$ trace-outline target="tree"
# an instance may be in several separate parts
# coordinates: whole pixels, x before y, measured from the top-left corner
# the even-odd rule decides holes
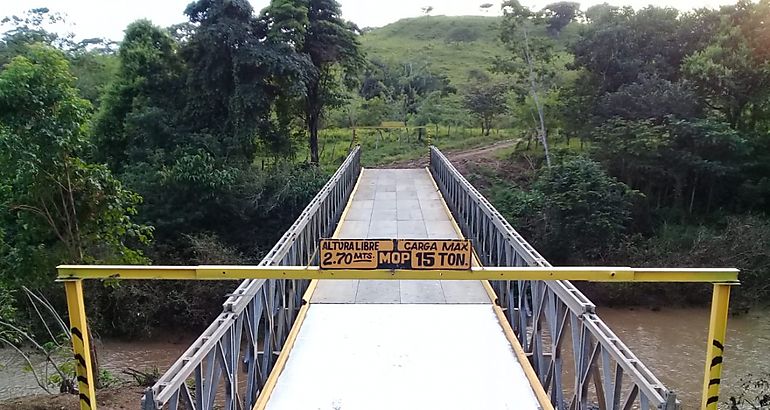
[[[125,31],[125,36],[118,52],[118,66],[116,79],[109,85],[103,104],[96,118],[93,136],[97,150],[97,158],[107,163],[114,172],[122,172],[127,165],[148,161],[149,155],[157,156],[159,152],[169,153],[180,143],[176,127],[177,116],[184,106],[182,95],[184,91],[184,65],[179,55],[176,43],[166,31],[145,20],[139,20],[129,25]]]
[[[143,261],[142,254],[131,246],[149,242],[151,229],[131,221],[142,198],[123,187],[104,166],[88,163],[84,158],[91,149],[87,133],[90,104],[79,97],[63,53],[38,44],[30,47],[25,55],[15,57],[0,74],[0,179],[14,188],[0,190],[0,226],[5,227],[12,251],[0,260],[2,264],[11,264],[0,271],[13,272],[16,283],[45,283],[50,280],[54,265],[61,263],[135,263]]]
[[[426,16],[426,19],[434,9],[432,6],[424,6],[426,7],[422,7],[421,10]]]
[[[391,98],[397,86],[394,76],[391,69],[388,64],[376,58],[367,59],[367,64],[360,85],[358,92],[359,96],[367,100],[377,97],[387,98]]]
[[[552,62],[554,57],[553,46],[548,39],[534,37],[529,33],[533,25],[542,23],[542,15],[532,12],[515,0],[503,2],[503,20],[501,38],[511,55],[505,58],[499,58],[496,63],[496,70],[513,75],[520,88],[526,89],[533,102],[538,121],[538,138],[544,149],[547,167],[551,165],[545,116],[545,105],[543,99],[544,95],[555,86],[555,74]]]
[[[578,2],[560,1],[561,2],[552,3],[544,7],[543,9],[547,22],[547,26],[549,33],[559,36],[563,28],[580,16],[580,6]]]
[[[645,193],[651,202],[652,208],[672,207],[682,213],[691,214],[695,208],[695,199],[699,199],[700,208],[707,211],[722,197],[734,197],[735,191],[740,184],[736,182],[741,166],[749,152],[746,139],[727,124],[709,119],[692,119],[688,120],[666,117],[663,121],[643,120],[633,121],[618,119],[610,120],[595,130],[593,156],[604,163],[610,172],[628,185]]]
[[[452,94],[456,92],[455,88],[451,86],[448,77],[441,75],[436,75],[430,72],[427,65],[423,64],[419,65],[409,62],[401,64],[401,70],[397,72],[397,76],[392,99],[399,102],[401,107],[401,120],[406,126],[410,118],[416,115],[424,99],[432,93],[436,92],[440,95]],[[419,139],[422,139],[422,130],[420,129]]]
[[[73,33],[59,34],[55,31],[66,24],[64,17],[58,13],[52,13],[48,8],[37,8],[26,11],[24,14],[5,17],[0,22],[0,26],[7,28],[0,39],[0,66],[6,64],[15,56],[24,54],[27,47],[34,44],[41,43],[63,51],[70,62],[70,68],[73,74],[77,78],[76,84],[82,95],[94,105],[98,105],[105,87],[110,81],[114,73],[115,63],[114,53],[116,43],[102,38],[88,38],[75,42]]]
[[[311,62],[314,70],[308,72],[304,82],[305,87],[303,109],[309,137],[310,157],[311,163],[318,164],[318,132],[323,110],[343,105],[348,95],[341,90],[346,86],[351,86],[358,72],[363,66],[363,57],[358,39],[358,30],[355,25],[342,19],[339,3],[334,0],[274,0],[262,13],[262,19],[269,28],[269,35],[286,43]]]
[[[70,58],[71,70],[76,79],[76,86],[80,90],[81,96],[88,100],[97,110],[102,101],[102,98],[116,73],[118,64],[116,53],[110,50],[105,50],[85,50],[71,54]]]
[[[567,159],[539,172],[529,192],[510,190],[497,191],[494,195],[503,212],[518,221],[517,225],[528,231],[536,245],[549,259],[565,263],[575,259],[601,257],[619,240],[630,224],[632,207],[639,194],[606,174],[600,164],[584,157],[577,157]]]
[[[593,23],[612,18],[616,14],[621,10],[617,6],[613,6],[605,2],[606,3],[597,4],[592,6],[588,8],[584,14],[586,19],[589,23]]]
[[[0,25],[8,27],[4,32],[0,45],[0,66],[7,64],[14,56],[22,54],[27,46],[37,43],[41,43],[57,48],[64,49],[73,44],[71,33],[61,36],[54,32],[46,29],[47,27],[64,23],[64,17],[58,13],[51,13],[47,7],[29,9],[21,15],[6,16],[0,20]]]
[[[505,112],[506,108],[506,97],[507,89],[503,84],[495,83],[478,84],[469,88],[465,95],[464,102],[465,107],[481,120],[481,125],[482,135],[488,135],[492,126],[492,121],[499,115]]]
[[[292,136],[285,121],[288,111],[280,111],[281,98],[296,98],[301,87],[287,85],[302,59],[284,45],[258,41],[266,34],[246,2],[201,1],[190,5],[187,10],[191,20],[198,26],[181,49],[168,32],[143,19],[129,25],[120,49],[118,73],[106,96],[95,127],[98,157],[107,163],[128,185],[142,194],[146,200],[142,207],[142,218],[155,226],[157,240],[167,247],[166,256],[180,250],[186,242],[183,236],[199,232],[214,232],[229,241],[226,230],[243,222],[244,209],[227,210],[240,194],[235,190],[254,181],[253,161],[260,139],[271,155],[281,156],[290,152]],[[252,184],[245,192],[254,192],[259,188]]]
[[[730,27],[718,35],[711,44],[704,49],[689,56],[685,61],[684,67],[688,78],[693,81],[698,92],[704,96],[708,105],[722,114],[725,120],[737,129],[750,130],[763,120],[767,124],[767,99],[770,94],[770,65],[762,54],[761,50],[753,49],[749,39],[745,37],[740,27]]]
[[[600,97],[594,110],[596,115],[602,119],[609,119],[615,117],[633,120],[652,120],[659,123],[669,116],[684,119],[697,117],[702,113],[703,107],[699,98],[688,82],[681,81],[673,82],[655,76],[643,75],[635,82],[621,86],[617,91],[606,93]]]
[[[188,68],[187,85],[187,102],[182,123],[194,134],[196,148],[208,151],[216,158],[227,158],[228,162],[251,163],[260,140],[274,152],[289,155],[292,151],[291,131],[288,127],[292,113],[288,108],[287,100],[300,97],[311,67],[307,59],[294,52],[294,45],[278,40],[276,34],[284,30],[277,25],[271,26],[256,17],[248,0],[200,0],[190,4],[185,12],[197,28],[181,51]]]
[[[670,8],[649,7],[636,11],[628,7],[621,9],[609,6],[600,5],[588,10],[586,14],[590,22],[585,28],[582,37],[571,47],[575,60],[575,67],[586,69],[586,78],[581,79],[591,86],[587,88],[597,95],[607,92],[617,91],[621,86],[635,82],[642,76],[656,76],[662,79],[674,82],[681,78],[680,66],[684,58],[694,51],[699,41],[692,39],[681,41],[678,35],[691,30],[685,30],[679,19],[680,15],[677,10]],[[695,32],[695,27],[702,28],[700,23],[694,22],[691,26]]]

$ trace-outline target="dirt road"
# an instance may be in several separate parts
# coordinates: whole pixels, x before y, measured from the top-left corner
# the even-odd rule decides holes
[[[498,150],[513,146],[521,140],[517,139],[515,140],[511,139],[497,142],[493,144],[466,150],[443,152],[448,159],[455,164],[459,162],[466,162],[481,158],[486,158]],[[429,155],[420,156],[420,158],[403,161],[394,162],[377,166],[376,168],[421,168],[429,165]]]

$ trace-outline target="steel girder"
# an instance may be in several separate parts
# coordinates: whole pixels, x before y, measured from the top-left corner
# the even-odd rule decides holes
[[[505,309],[506,315],[540,380],[548,393],[555,408],[562,410],[613,409],[676,409],[680,406],[673,391],[666,388],[612,331],[596,313],[594,304],[568,281],[493,281],[491,284],[498,297],[497,303]],[[437,148],[431,146],[430,159],[430,170],[464,235],[471,240],[480,262],[486,266],[551,266],[457,170]]]

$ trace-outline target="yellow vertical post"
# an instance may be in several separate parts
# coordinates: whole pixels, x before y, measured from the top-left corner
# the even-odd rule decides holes
[[[90,346],[84,300],[83,284],[82,280],[64,281],[65,286],[71,330],[74,355],[76,362],[76,370],[81,410],[96,410],[96,401],[93,371],[93,366],[91,361]]]
[[[730,285],[724,284],[714,284],[707,343],[707,352],[703,385],[702,404],[702,408],[708,410],[716,410],[718,405],[720,388],[724,349],[727,325],[730,289]]]

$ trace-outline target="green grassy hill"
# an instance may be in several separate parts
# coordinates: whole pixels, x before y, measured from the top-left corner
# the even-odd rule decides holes
[[[488,71],[495,56],[501,56],[508,53],[499,38],[502,17],[468,16],[424,16],[404,19],[380,28],[371,29],[361,37],[362,47],[370,59],[376,58],[392,64],[426,62],[434,73],[446,75],[454,85],[461,87],[469,82],[468,73],[472,69]],[[572,60],[566,51],[567,45],[578,39],[579,24],[574,23],[567,26],[555,40],[556,49],[562,54],[561,65]],[[544,27],[534,28],[533,35],[545,36]]]
[[[426,61],[435,73],[447,75],[454,84],[460,86],[468,82],[468,72],[472,69],[488,70],[494,56],[503,54],[505,50],[499,38],[500,17],[468,16],[453,17],[447,16],[430,16],[404,19],[380,28],[373,29],[362,36],[362,45],[369,58],[378,58],[390,63],[413,62]]]

